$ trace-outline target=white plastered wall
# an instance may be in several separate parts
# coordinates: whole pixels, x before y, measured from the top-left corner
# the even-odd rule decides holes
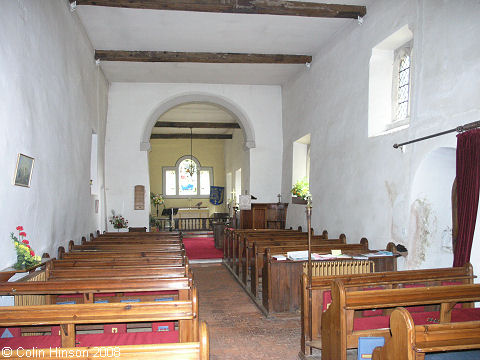
[[[90,148],[92,130],[96,132],[99,140],[98,167],[99,189],[103,192],[104,140],[106,117],[108,84],[101,71],[95,65],[93,49],[75,13],[71,13],[67,1],[56,0],[52,1],[0,1],[0,95],[0,167],[2,171],[0,177],[0,233],[2,237],[2,250],[0,254],[0,269],[12,265],[16,260],[14,247],[8,236],[19,225],[23,225],[33,249],[39,254],[47,252],[54,258],[59,245],[66,246],[70,238],[79,244],[81,237],[102,229],[102,196],[97,197],[100,201],[99,214],[94,212],[95,198],[90,195]],[[18,152],[35,158],[32,179],[30,188],[13,186],[13,178]]]
[[[480,119],[480,49],[478,43],[480,3],[466,0],[458,1],[398,1],[371,1],[367,3],[368,12],[361,26],[354,21],[316,56],[309,71],[292,80],[283,88],[284,162],[282,192],[287,197],[291,185],[292,141],[311,131],[311,163],[310,188],[313,198],[312,223],[316,231],[326,228],[332,237],[345,231],[348,242],[358,242],[362,236],[368,237],[371,248],[384,248],[389,241],[408,244],[411,216],[412,186],[416,172],[424,158],[435,149],[442,147],[455,148],[456,140],[453,134],[406,146],[406,153],[392,148],[393,144],[448,129]],[[368,138],[368,103],[369,61],[373,47],[406,24],[413,32],[413,65],[411,122],[409,128],[392,134]],[[304,206],[290,205],[287,226],[305,225]],[[477,232],[474,242],[471,261],[478,273],[479,252],[475,250],[479,236]],[[432,260],[428,266],[452,266],[443,260]],[[399,261],[399,268],[407,267],[407,262]]]
[[[213,85],[201,84],[156,84],[134,83],[113,83],[110,88],[106,143],[106,184],[108,216],[112,209],[128,218],[130,226],[148,226],[149,191],[148,163],[144,136],[148,134],[159,111],[166,104],[175,104],[175,98],[183,99],[214,102],[218,98],[218,103],[223,106],[228,105],[232,111],[241,114],[243,121],[249,123],[240,125],[249,129],[247,147],[257,145],[249,149],[249,191],[258,197],[258,201],[274,202],[281,186],[282,150],[282,108],[281,88],[277,86]],[[133,189],[134,185],[146,185],[146,210],[133,210]]]

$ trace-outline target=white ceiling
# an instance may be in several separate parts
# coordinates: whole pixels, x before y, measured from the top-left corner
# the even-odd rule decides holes
[[[327,41],[342,27],[356,20],[283,16],[212,13],[117,8],[94,6],[78,6],[76,10],[95,49],[102,50],[136,50],[194,52],[222,52],[312,55],[316,54]],[[111,62],[102,61],[101,65],[108,79],[113,82],[180,82],[246,84],[281,84],[300,71],[308,71],[304,65],[232,64],[153,63]],[[344,3],[352,5],[365,5],[366,0],[325,1],[312,2],[331,3]]]

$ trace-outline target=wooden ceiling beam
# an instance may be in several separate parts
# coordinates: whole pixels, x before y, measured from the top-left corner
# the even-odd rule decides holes
[[[232,135],[230,134],[192,134],[194,135],[188,134],[151,134],[151,138],[149,139],[190,139],[192,136],[192,139],[232,139]]]
[[[178,52],[156,51],[134,51],[112,50],[95,50],[95,58],[104,61],[144,62],[175,62],[206,63],[244,63],[277,64],[303,64],[312,62],[312,56],[303,55],[268,54],[218,53],[196,52]]]
[[[222,128],[231,129],[240,129],[240,125],[237,123],[227,123],[205,122],[176,122],[158,121],[155,125],[155,127],[164,128],[213,128],[218,129]]]
[[[200,1],[196,0],[76,0],[76,5],[89,5],[141,9],[168,10],[223,13],[254,14],[311,17],[332,18],[350,18],[355,19],[359,17],[363,17],[366,13],[366,6],[335,4],[331,4],[296,1],[274,0],[204,0]]]

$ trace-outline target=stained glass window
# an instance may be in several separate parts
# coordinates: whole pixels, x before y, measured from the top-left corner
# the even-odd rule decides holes
[[[166,197],[188,197],[205,198],[210,196],[210,186],[213,185],[213,167],[202,167],[195,157],[185,156],[178,159],[175,166],[167,167],[163,167],[163,190]]]
[[[197,167],[195,162],[190,159],[184,159],[179,165],[179,195],[197,195],[197,183],[198,179],[197,174]]]

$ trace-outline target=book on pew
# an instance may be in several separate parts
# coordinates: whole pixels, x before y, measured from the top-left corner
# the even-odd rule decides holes
[[[276,259],[278,261],[282,261],[287,260],[287,257],[281,254],[277,254],[279,255],[272,255],[272,258]]]
[[[287,252],[287,258],[294,261],[307,260],[308,258],[308,251],[306,250],[304,251],[293,251]]]
[[[362,254],[367,257],[386,256],[393,256],[393,253],[389,251],[383,250],[382,250],[372,253],[370,253]]]

